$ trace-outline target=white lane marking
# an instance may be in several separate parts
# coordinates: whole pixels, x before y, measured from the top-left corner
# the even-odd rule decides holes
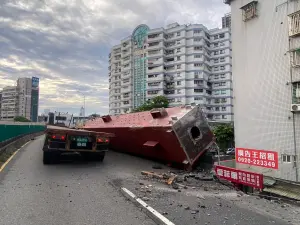
[[[155,219],[160,221],[160,224],[169,225],[175,225],[174,223],[169,220],[150,206],[145,202],[141,199],[136,197],[132,192],[127,189],[123,187],[122,186],[122,191],[129,195],[132,201],[136,201],[140,206],[144,208],[150,213],[155,217]]]
[[[127,189],[123,187],[121,189],[128,194],[131,198],[136,199],[136,197],[132,192]]]
[[[7,161],[0,167],[0,172],[2,172],[2,171],[6,166],[13,158],[22,148],[30,142],[29,140],[28,142],[27,142],[24,144],[17,150],[7,159],[9,160],[5,160]]]

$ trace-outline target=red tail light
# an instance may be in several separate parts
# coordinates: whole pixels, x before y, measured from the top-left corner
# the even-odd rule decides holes
[[[65,136],[61,136],[61,140],[65,140]]]
[[[99,139],[98,137],[97,142],[101,142],[100,143],[104,141],[100,138]]]
[[[109,143],[109,139],[105,139],[107,140],[104,142]]]
[[[52,139],[56,139],[56,136],[54,135],[53,134]]]

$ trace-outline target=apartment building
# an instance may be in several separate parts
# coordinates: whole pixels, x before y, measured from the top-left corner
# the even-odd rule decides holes
[[[229,13],[227,14],[225,14],[223,18],[222,16],[222,28],[231,28],[231,14]]]
[[[291,181],[300,181],[300,171],[299,167],[300,149],[300,36],[300,2],[289,0],[261,0],[257,1],[243,0],[225,0],[226,3],[231,5],[232,27],[232,50],[233,64],[234,108],[235,140],[238,157],[236,162],[238,168],[254,170],[268,176]]]
[[[179,105],[194,104],[200,104],[210,120],[233,121],[231,58],[231,37],[229,28],[208,30],[205,26],[200,24],[186,25],[180,25],[177,23],[173,23],[164,28],[151,29],[146,25],[140,25],[133,31],[132,35],[122,40],[120,44],[113,47],[109,57],[109,110],[112,115],[120,114],[129,112],[143,104],[146,101],[156,96],[163,95],[167,97],[170,103],[170,107]]]
[[[13,120],[16,115],[17,117],[18,98],[18,94],[17,87],[15,86],[6,86],[8,87],[4,87],[2,91],[1,104],[1,119],[9,120]]]
[[[38,85],[39,87],[39,79],[35,77],[30,78],[18,78],[16,86],[6,87],[3,88],[1,100],[1,120],[13,120],[17,116],[21,116],[25,117],[33,122],[37,122],[38,116],[38,110],[39,90]]]

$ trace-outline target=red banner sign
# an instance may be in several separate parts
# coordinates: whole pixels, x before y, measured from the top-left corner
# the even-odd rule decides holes
[[[228,180],[232,182],[249,186],[259,189],[263,189],[263,175],[261,174],[251,172],[240,170],[233,168],[222,166],[216,165],[215,167],[215,171],[217,176],[222,179]]]
[[[267,168],[278,169],[278,153],[273,151],[258,150],[254,149],[236,148],[236,162],[238,163],[247,164],[255,166],[263,167]]]

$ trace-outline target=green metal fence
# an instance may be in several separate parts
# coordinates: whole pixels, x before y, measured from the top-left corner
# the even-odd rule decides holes
[[[23,135],[40,132],[45,130],[47,125],[38,123],[37,124],[33,123],[14,123],[4,124],[0,123],[0,142],[6,141],[6,140],[17,137],[18,136]]]

